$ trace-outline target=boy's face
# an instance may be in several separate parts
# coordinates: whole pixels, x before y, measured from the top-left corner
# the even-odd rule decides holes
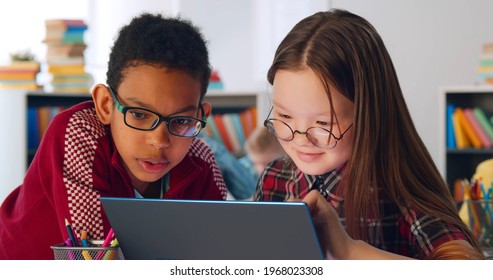
[[[113,105],[109,115],[109,123],[113,139],[117,149],[131,178],[133,186],[140,191],[145,191],[150,182],[156,182],[174,167],[179,164],[188,152],[192,138],[181,138],[170,134],[165,121],[161,122],[154,130],[148,131],[137,130],[126,125],[124,121],[124,115]],[[201,87],[200,82],[184,72],[145,65],[131,67],[126,70],[123,81],[115,93],[122,106],[138,107],[150,110],[166,117],[173,116],[188,116],[202,119],[202,114],[199,108],[200,91]],[[210,111],[206,103],[205,109],[207,116]]]
[[[319,127],[331,131],[331,112],[329,100],[322,83],[316,74],[310,69],[293,72],[292,71],[280,70],[276,73],[273,86],[273,110],[270,117],[280,120],[289,125],[293,131],[305,132],[312,127]],[[350,127],[353,121],[354,104],[335,89],[331,87],[333,105],[339,124],[333,123],[332,132],[335,137],[339,138],[344,131],[349,129],[333,149],[321,149],[308,140],[306,135],[294,132],[294,139],[290,141],[278,140],[287,154],[304,173],[312,175],[320,175],[339,167],[347,161],[351,156],[354,129]]]

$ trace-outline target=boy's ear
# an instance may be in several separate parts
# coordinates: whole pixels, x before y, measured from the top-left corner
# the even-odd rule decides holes
[[[204,102],[203,104],[202,102],[203,109],[204,107],[205,116],[206,118],[210,116],[208,115],[210,115],[212,111],[212,107],[210,103]]]
[[[110,93],[109,88],[101,84],[97,84],[93,89],[92,93],[92,97],[95,105],[95,109],[98,117],[103,124],[108,125],[110,124],[111,116],[113,109],[113,100]]]

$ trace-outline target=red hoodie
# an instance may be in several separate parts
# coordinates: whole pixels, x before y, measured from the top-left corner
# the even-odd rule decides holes
[[[26,174],[23,183],[6,198],[0,209],[0,259],[54,259],[54,254],[50,247],[63,242],[69,237],[63,220],[68,219],[79,238],[80,230],[88,230],[91,239],[103,239],[111,227],[102,209],[100,197],[135,197],[128,173],[124,168],[121,158],[115,147],[108,129],[98,120],[92,100],[79,104],[57,115],[52,121]],[[211,151],[201,140],[193,139],[189,152],[182,162],[171,170],[169,174],[170,187],[163,197],[169,199],[191,199],[224,200],[226,196],[226,187]]]

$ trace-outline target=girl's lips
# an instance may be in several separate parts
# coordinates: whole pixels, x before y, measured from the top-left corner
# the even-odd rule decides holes
[[[164,171],[168,165],[168,163],[167,162],[159,161],[146,160],[140,159],[138,161],[141,167],[146,171],[150,173],[160,173]]]
[[[296,152],[299,159],[305,162],[312,162],[318,159],[323,153],[306,153],[298,151]]]

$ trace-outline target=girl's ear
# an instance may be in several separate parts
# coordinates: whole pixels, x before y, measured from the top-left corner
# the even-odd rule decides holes
[[[113,111],[113,100],[110,92],[107,86],[101,84],[97,84],[93,89],[92,93],[92,97],[94,102],[97,115],[100,121],[105,125],[110,125],[111,115]]]
[[[206,118],[210,116],[208,115],[210,115],[212,111],[212,107],[210,103],[204,102],[203,104],[202,102],[203,109],[204,107],[205,116]]]

